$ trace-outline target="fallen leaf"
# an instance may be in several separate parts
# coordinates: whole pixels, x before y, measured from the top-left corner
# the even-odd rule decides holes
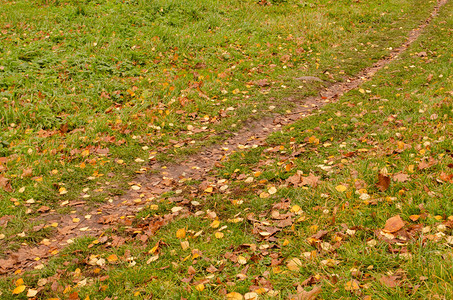
[[[347,187],[343,185],[339,185],[334,188],[339,192],[343,192],[347,190]]]
[[[356,280],[352,280],[347,282],[346,281],[345,287],[344,285],[345,290],[350,291],[352,291],[360,289],[360,286],[358,281]]]
[[[399,277],[397,276],[385,276],[383,275],[379,280],[381,284],[382,284],[388,287],[392,288],[397,287],[399,283],[397,281]]]
[[[287,264],[288,269],[294,271],[298,271],[302,265],[302,262],[297,258],[293,258],[289,260]]]
[[[108,255],[107,260],[109,263],[116,262],[118,259],[117,255],[113,254],[109,255],[109,257]]]
[[[12,292],[12,293],[16,295],[21,293],[25,291],[26,287],[25,285],[20,285],[16,287]]]
[[[238,263],[242,265],[248,264],[247,263],[247,262],[246,258],[240,255],[239,255],[237,259]]]
[[[381,173],[379,173],[378,176],[378,182],[376,185],[381,192],[383,192],[387,190],[389,188],[390,184],[390,177]]]
[[[412,215],[408,217],[410,218],[409,219],[413,221],[413,222],[417,221],[420,217],[420,215]]]
[[[9,184],[9,179],[0,174],[0,188],[2,188],[7,192],[12,192],[12,188],[10,182]]]
[[[227,300],[242,300],[243,298],[242,294],[241,294],[237,292],[231,292],[226,295]]]
[[[188,249],[189,247],[189,242],[187,241],[183,241],[179,244],[181,244],[181,248],[184,250]]]
[[[392,233],[399,231],[400,229],[404,227],[404,222],[399,215],[396,215],[396,216],[389,218],[386,222],[384,229],[385,232]]]
[[[186,237],[186,232],[185,228],[180,228],[182,229],[178,229],[176,233],[176,237],[179,239],[182,239]]]
[[[297,295],[290,297],[295,297],[296,300],[315,300],[321,292],[322,290],[323,289],[319,286],[315,286],[312,290],[308,291],[304,290],[300,285],[298,285],[297,290]]]
[[[29,289],[27,292],[27,297],[32,298],[30,297],[35,297],[37,295],[38,291],[38,290],[33,289]]]
[[[211,228],[218,228],[220,225],[220,221],[218,220],[214,220],[210,225]]]
[[[402,183],[410,180],[410,176],[406,174],[402,173],[398,173],[393,175],[393,181],[400,182]]]
[[[320,177],[318,176],[316,176],[311,173],[310,172],[309,176],[305,177],[301,177],[301,185],[308,185],[314,187],[314,188],[319,184],[320,180],[319,181]]]

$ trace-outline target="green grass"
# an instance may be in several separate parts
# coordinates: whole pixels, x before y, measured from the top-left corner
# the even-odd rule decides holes
[[[133,162],[138,156],[146,161],[151,154],[162,160],[175,159],[217,140],[226,129],[239,128],[247,119],[269,113],[266,102],[276,98],[283,99],[288,95],[299,97],[313,92],[315,87],[301,85],[302,89],[293,88],[302,84],[293,78],[306,74],[317,76],[327,81],[338,80],[370,64],[404,39],[407,32],[425,18],[433,3],[403,0],[390,2],[375,1],[365,4],[346,1],[297,2],[290,1],[270,6],[261,6],[252,1],[207,1],[14,1],[2,1],[0,63],[1,139],[0,156],[6,157],[2,176],[10,181],[12,192],[0,191],[3,199],[17,198],[21,205],[14,207],[7,201],[2,201],[1,211],[5,214],[14,214],[25,209],[22,204],[31,197],[54,203],[79,197],[83,188],[91,186],[88,177],[97,177],[100,182],[121,180],[124,170],[131,172],[139,167]],[[263,88],[255,84],[260,79],[266,79],[271,86]],[[62,196],[56,192],[63,186],[69,192]],[[415,10],[415,14],[403,11],[408,5]],[[280,110],[286,109],[290,104],[282,100]],[[125,162],[119,166],[114,163],[118,158]],[[113,179],[104,180],[107,174],[114,174]],[[24,187],[26,192],[17,192]]]
[[[49,278],[39,292],[39,298],[67,298],[76,291],[79,297],[133,299],[152,297],[159,299],[217,299],[233,291],[243,294],[263,287],[261,298],[285,298],[296,292],[296,286],[311,276],[322,288],[322,298],[352,298],[370,296],[383,299],[452,297],[451,249],[445,238],[452,235],[450,226],[437,227],[453,214],[451,184],[441,179],[441,173],[451,174],[451,136],[453,75],[450,68],[453,56],[448,44],[452,37],[452,4],[448,4],[420,40],[395,62],[357,90],[352,90],[335,103],[269,137],[267,146],[238,153],[211,175],[217,179],[227,179],[228,189],[210,194],[192,191],[194,182],[182,187],[184,199],[201,202],[201,206],[189,206],[191,212],[202,211],[206,214],[175,219],[142,244],[138,236],[175,205],[171,193],[158,201],[158,210],[147,208],[137,215],[132,228],[120,227],[106,233],[107,242],[96,243],[94,238],[80,239],[53,257],[44,268],[0,279],[0,290],[4,299],[26,299],[25,292],[17,296],[12,295],[16,280],[22,277],[27,288],[38,288],[38,279]],[[156,150],[177,156],[189,151],[192,137],[198,145],[206,142],[210,135],[246,120],[254,108],[261,115],[267,113],[267,101],[273,97],[301,96],[313,93],[315,87],[302,87],[292,78],[304,75],[314,75],[331,82],[369,65],[404,40],[405,34],[427,16],[433,4],[422,1],[324,1],[284,2],[278,5],[260,6],[253,1],[182,1],[13,2],[2,1],[0,64],[0,87],[2,95],[2,156],[9,158],[2,175],[10,179],[14,192],[1,192],[0,213],[16,215],[5,230],[6,239],[0,240],[3,250],[17,247],[19,242],[33,243],[53,233],[47,228],[44,236],[33,236],[25,211],[45,204],[58,209],[58,201],[78,199],[83,188],[115,185],[141,166],[133,161],[138,157],[145,159]],[[431,226],[406,243],[391,245],[378,239],[375,232],[383,228],[386,220],[399,213],[407,225]],[[256,233],[247,215],[254,212],[254,219],[276,225],[270,211],[290,212],[298,204],[303,211],[293,217],[294,225],[283,228],[271,241]],[[376,188],[377,174],[385,167],[390,174],[401,172],[410,175],[410,182],[393,182],[384,193]],[[295,188],[284,183],[297,170],[320,177],[320,185]],[[399,275],[397,288],[389,288],[378,280],[392,273]],[[273,83],[270,91],[246,83],[264,78]],[[235,106],[236,114],[214,120],[220,110]],[[417,167],[424,158],[436,158],[437,163],[421,171]],[[221,224],[214,229],[206,211],[215,211]],[[296,257],[302,262],[298,270],[288,270],[287,261]],[[115,253],[119,260],[96,264],[91,255],[106,259]],[[187,133],[187,124],[207,130],[194,136]],[[356,279],[360,288],[349,292],[344,285]],[[274,185],[278,193],[263,198],[259,195]],[[308,239],[319,230],[329,231],[318,241]],[[255,177],[251,184],[237,179],[238,174]],[[186,142],[182,149],[171,146],[170,139]],[[289,198],[288,207],[273,208],[274,204]],[[108,195],[92,193],[93,201],[102,201]],[[27,166],[33,169],[31,177],[20,178]],[[176,238],[176,231],[185,227],[186,238]],[[117,237],[124,238],[124,245],[111,247]],[[281,145],[284,151],[270,152],[265,149]],[[364,188],[370,199],[360,198],[359,188]],[[200,94],[194,82],[204,82],[200,89],[210,100]],[[32,197],[39,203],[27,207],[25,201]],[[239,255],[246,259],[244,266],[234,259]],[[188,240],[189,248],[184,250],[179,242]],[[214,236],[225,225],[222,239]],[[59,188],[66,187],[69,193],[60,196]],[[212,264],[219,270],[211,273],[206,269]],[[348,187],[343,193],[336,189],[339,184]],[[419,221],[410,221],[410,215],[420,215]],[[339,263],[329,267],[327,259],[333,259]],[[295,158],[289,155],[299,149],[303,151]],[[190,267],[194,268],[193,278],[188,282]],[[27,239],[16,235],[27,231]],[[155,254],[158,260],[146,263]],[[110,149],[107,155],[97,149]],[[156,252],[149,252],[159,242]]]

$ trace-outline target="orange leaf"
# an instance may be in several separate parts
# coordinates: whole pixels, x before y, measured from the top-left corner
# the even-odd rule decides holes
[[[399,215],[396,215],[396,216],[389,218],[386,222],[384,229],[384,231],[391,233],[397,232],[398,231],[402,228],[404,227],[404,222]]]

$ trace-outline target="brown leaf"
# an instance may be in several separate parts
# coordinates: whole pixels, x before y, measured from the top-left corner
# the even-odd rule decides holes
[[[321,230],[316,233],[317,234],[312,235],[312,238],[320,240],[327,234],[330,232],[326,230]]]
[[[390,183],[390,177],[386,175],[379,173],[378,176],[378,182],[376,185],[381,192],[382,192],[386,191],[389,187]]]
[[[322,290],[323,289],[319,286],[315,286],[311,291],[307,291],[305,290],[299,285],[297,288],[297,295],[290,297],[295,297],[296,300],[315,300],[321,292]]]
[[[50,207],[46,206],[41,206],[37,211],[37,212],[44,213],[49,211],[50,209]]]
[[[430,157],[428,161],[422,160],[424,161],[421,161],[418,165],[418,169],[421,170],[428,168],[436,164],[437,164],[437,160],[433,159],[435,158]]]
[[[313,187],[315,187],[319,184],[320,178],[319,176],[316,176],[311,173],[310,172],[309,176],[300,178],[302,179],[301,185],[309,185]]]
[[[206,271],[210,273],[213,273],[218,271],[218,269],[211,264],[207,269],[206,267]]]
[[[297,173],[293,175],[286,179],[287,182],[293,184],[295,186],[296,186],[300,183],[301,179],[301,176]]]
[[[393,181],[399,182],[403,182],[402,183],[410,180],[410,176],[406,174],[402,173],[398,173],[393,175]]]
[[[0,175],[0,188],[2,188],[7,192],[12,192],[12,188],[9,182],[9,179],[7,178],[2,175]]]
[[[78,300],[80,299],[78,293],[76,292],[74,292],[70,294],[68,299],[71,300]]]
[[[440,177],[439,175],[439,179],[445,182],[452,183],[453,183],[453,174],[448,175],[444,172],[441,172]]]
[[[270,84],[267,79],[259,79],[261,80],[258,80],[254,83],[257,85],[261,87],[265,87],[270,85]]]
[[[384,229],[384,231],[391,233],[397,232],[398,231],[402,228],[404,227],[404,222],[399,215],[396,215],[396,216],[389,218],[386,222]]]
[[[379,280],[381,284],[382,284],[388,287],[393,288],[397,287],[399,284],[399,282],[397,280],[400,278],[397,276],[385,276],[383,275]]]
[[[28,177],[32,177],[33,171],[33,169],[31,168],[28,168],[24,169],[22,174],[21,177],[24,178]]]

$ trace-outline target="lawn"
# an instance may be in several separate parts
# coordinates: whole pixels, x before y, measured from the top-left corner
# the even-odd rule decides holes
[[[101,237],[83,237],[61,251],[39,270],[19,270],[0,279],[0,294],[7,299],[25,299],[28,290],[37,291],[37,298],[86,299],[182,298],[201,299],[247,296],[286,298],[312,289],[324,298],[451,298],[452,191],[452,78],[451,67],[453,54],[448,45],[452,37],[452,5],[448,3],[417,43],[368,82],[313,114],[268,137],[268,145],[238,152],[211,173],[207,183],[187,181],[174,188],[183,192],[165,194],[135,217],[134,224],[115,226]],[[3,129],[0,135],[0,213],[6,221],[0,237],[1,253],[53,237],[53,226],[35,232],[43,205],[62,214],[70,211],[60,203],[84,200],[88,206],[103,202],[125,190],[137,170],[145,171],[148,160],[176,161],[226,137],[252,119],[269,115],[269,103],[278,103],[277,111],[291,110],[290,96],[299,98],[316,93],[321,86],[340,81],[371,65],[406,40],[407,33],[426,19],[436,2],[416,1],[284,1],[265,5],[252,1],[193,1],[1,1],[0,42],[0,125]],[[189,209],[184,218],[177,218],[143,241],[139,236],[151,228],[155,220],[174,211],[178,196],[188,200]],[[296,77],[317,76],[323,83],[301,83]]]

